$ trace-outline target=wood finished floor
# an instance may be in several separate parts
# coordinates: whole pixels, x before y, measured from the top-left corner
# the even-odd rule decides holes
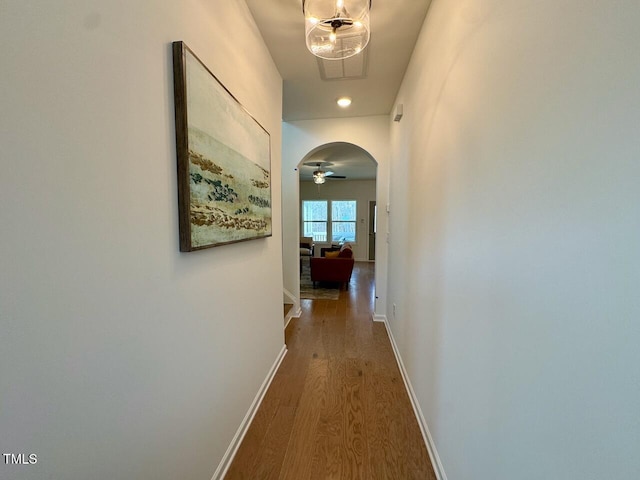
[[[372,322],[374,281],[372,263],[357,262],[349,291],[341,291],[338,300],[302,300],[302,317],[292,319],[284,334],[288,351],[224,479],[285,479],[289,480],[324,479],[406,479],[435,480],[432,466],[398,368],[384,325]]]

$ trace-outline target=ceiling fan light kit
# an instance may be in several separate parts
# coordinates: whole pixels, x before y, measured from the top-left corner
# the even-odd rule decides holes
[[[330,170],[322,169],[333,165],[333,164],[329,162],[305,162],[304,166],[310,167],[314,167],[317,169],[313,173],[312,179],[314,183],[320,185],[326,182],[327,178],[336,179],[346,179],[346,177],[342,175],[335,175],[335,172]]]
[[[337,60],[349,58],[361,52],[368,44],[370,37],[370,16],[371,0],[303,0],[302,3],[305,22],[306,45],[310,52],[318,57],[328,60]]]
[[[313,179],[314,183],[320,185],[320,184],[324,184],[326,181],[326,176],[325,172],[319,171],[315,171],[313,174]]]

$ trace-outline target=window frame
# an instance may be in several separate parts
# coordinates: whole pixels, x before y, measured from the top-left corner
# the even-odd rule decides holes
[[[329,221],[330,215],[330,205],[328,200],[320,199],[316,200],[302,200],[301,209],[301,226],[302,236],[311,237],[314,239],[314,242],[326,242],[330,232],[329,231],[330,225]],[[324,202],[325,206],[325,212],[326,220],[305,220],[305,202],[313,203],[311,202],[318,203]],[[310,236],[305,228],[307,224],[324,224],[325,240],[317,239],[314,234],[314,230],[312,227]]]
[[[340,239],[334,241],[334,224],[353,224],[353,232],[354,240],[344,240],[345,243],[357,244],[358,235],[357,234],[357,210],[358,204],[357,200],[337,200],[330,200],[329,204],[330,206],[330,212],[329,221],[331,233],[331,243],[340,242]],[[334,202],[343,202],[345,203],[350,202],[354,203],[354,220],[333,220],[333,206]]]
[[[334,224],[353,224],[353,232],[354,240],[344,240],[345,243],[349,243],[356,245],[358,240],[357,225],[357,218],[358,200],[354,199],[333,199],[323,198],[321,199],[307,199],[301,200],[301,212],[300,219],[302,236],[310,236],[314,238],[314,242],[331,244],[340,242],[340,239],[334,240]],[[354,220],[333,220],[333,202],[354,202]],[[326,206],[326,220],[305,220],[305,202],[324,202]],[[325,224],[325,240],[317,239],[312,228],[310,234],[305,228],[309,224],[315,224]]]

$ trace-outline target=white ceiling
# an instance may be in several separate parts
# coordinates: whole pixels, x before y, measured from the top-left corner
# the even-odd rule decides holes
[[[431,0],[372,0],[371,15],[371,40],[365,50],[368,56],[367,77],[362,79],[322,81],[317,59],[306,49],[302,0],[246,0],[284,82],[283,93],[283,121],[390,114],[391,110]],[[350,108],[342,109],[336,105],[336,99],[342,96],[350,96],[354,100]]]
[[[385,115],[390,113],[431,0],[372,0],[371,15],[371,39],[364,52],[366,60],[351,58],[348,65],[366,65],[366,78],[339,80],[323,80],[317,59],[306,49],[302,0],[246,0],[252,14],[283,80],[283,121],[290,121],[327,118]],[[307,161],[327,161],[334,164],[329,168],[337,175],[344,175],[350,180],[376,179],[376,164],[363,149],[344,143],[336,143],[316,152]],[[314,167],[299,165],[300,181],[311,181]],[[354,101],[348,109],[338,108],[336,101],[340,96],[350,96]],[[332,62],[327,68],[337,64]]]
[[[299,177],[301,181],[312,181],[312,174],[319,167],[304,165],[305,163],[326,162],[332,163],[328,166],[321,166],[320,168],[325,171],[333,171],[336,175],[347,176],[346,180],[368,180],[376,178],[377,165],[375,162],[365,150],[352,144],[337,142],[317,151],[304,160],[299,167]],[[330,179],[331,182],[342,181],[341,179]]]

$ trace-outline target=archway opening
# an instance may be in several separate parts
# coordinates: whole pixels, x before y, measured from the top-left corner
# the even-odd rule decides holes
[[[302,237],[312,238],[314,246],[312,256],[322,256],[327,250],[339,248],[347,242],[352,247],[356,262],[375,262],[376,240],[376,228],[377,162],[371,154],[357,145],[346,142],[333,142],[314,147],[297,164],[298,178],[297,232],[302,242]],[[300,270],[298,279],[304,278],[302,274],[304,263],[301,249]],[[300,299],[307,298],[302,287]],[[316,180],[319,174],[324,177],[321,182]]]

